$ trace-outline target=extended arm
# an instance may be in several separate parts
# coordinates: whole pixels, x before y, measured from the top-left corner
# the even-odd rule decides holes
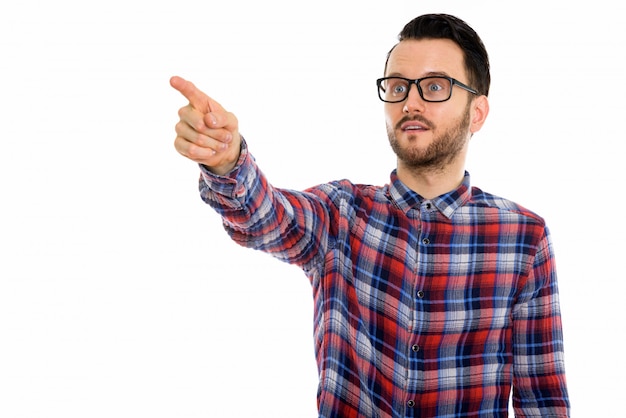
[[[328,240],[329,208],[320,196],[309,193],[276,189],[270,185],[248,152],[247,147],[238,130],[238,121],[234,114],[226,111],[222,106],[197,88],[190,82],[179,77],[172,77],[169,83],[189,100],[189,104],[179,110],[180,119],[176,126],[175,148],[182,155],[201,165],[200,191],[203,200],[210,205],[222,216],[225,228],[234,240],[241,245],[267,252],[284,261],[302,266],[309,271],[323,253]]]

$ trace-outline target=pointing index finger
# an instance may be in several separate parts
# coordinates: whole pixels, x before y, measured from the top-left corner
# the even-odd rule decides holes
[[[188,99],[191,106],[195,109],[203,113],[208,113],[220,109],[221,107],[207,95],[196,87],[193,83],[178,76],[173,76],[170,80],[170,85]]]

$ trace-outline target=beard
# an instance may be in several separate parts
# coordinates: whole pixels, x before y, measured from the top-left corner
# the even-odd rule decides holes
[[[463,149],[466,143],[469,138],[468,133],[470,122],[470,108],[469,103],[460,119],[459,118],[445,131],[434,137],[431,143],[424,149],[417,146],[410,146],[416,141],[415,135],[408,134],[407,138],[410,145],[402,146],[399,142],[395,132],[401,130],[400,126],[407,121],[414,120],[418,121],[426,125],[429,129],[433,129],[434,125],[420,115],[411,116],[407,116],[403,118],[396,124],[395,129],[388,125],[386,126],[390,144],[398,159],[408,168],[414,171],[424,172],[425,171],[440,171],[456,159]]]

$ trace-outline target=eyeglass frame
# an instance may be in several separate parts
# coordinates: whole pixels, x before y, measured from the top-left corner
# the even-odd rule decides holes
[[[418,92],[423,101],[433,103],[441,103],[450,100],[452,94],[453,86],[456,85],[473,94],[478,95],[478,91],[457,80],[452,77],[440,75],[435,76],[429,76],[417,79],[413,79],[397,76],[383,77],[376,80],[379,99],[384,102],[389,103],[398,103],[407,99],[410,91],[412,83],[416,85]],[[449,96],[443,100],[431,100],[425,99],[420,84],[421,81],[433,78],[438,78],[447,79],[450,83],[451,87]],[[395,101],[384,100],[380,93],[385,91],[381,85],[383,81],[388,79],[400,79],[408,82],[408,86],[406,94],[402,99]]]

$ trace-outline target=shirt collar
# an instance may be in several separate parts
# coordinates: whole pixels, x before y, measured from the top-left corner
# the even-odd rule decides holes
[[[455,189],[428,201],[447,218],[451,218],[455,211],[466,203],[471,198],[470,175],[466,170],[462,183]],[[391,182],[388,188],[388,196],[396,206],[406,213],[412,209],[419,209],[427,200],[408,187],[398,178],[396,170],[393,170],[390,177]]]

